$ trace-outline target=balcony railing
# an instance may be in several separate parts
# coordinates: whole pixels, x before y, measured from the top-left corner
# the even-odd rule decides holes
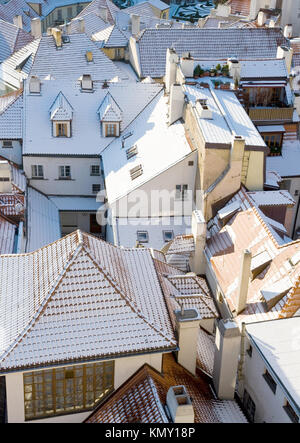
[[[250,108],[249,111],[249,115],[251,119],[251,120],[256,121],[293,121],[292,120],[294,109],[290,107],[288,108],[261,108],[257,107],[255,108]]]

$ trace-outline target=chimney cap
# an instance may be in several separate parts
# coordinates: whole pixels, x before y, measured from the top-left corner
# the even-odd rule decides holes
[[[181,310],[176,310],[175,313],[176,318],[178,322],[184,322],[197,321],[201,320],[201,317],[199,312],[196,308],[193,308],[189,309],[184,309],[183,314]]]

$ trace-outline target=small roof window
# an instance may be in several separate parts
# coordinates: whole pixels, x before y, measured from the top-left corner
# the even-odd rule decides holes
[[[149,242],[149,236],[147,231],[137,231],[137,241],[141,243],[145,243]]]

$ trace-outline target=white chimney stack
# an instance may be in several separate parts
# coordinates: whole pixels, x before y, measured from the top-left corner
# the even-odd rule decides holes
[[[267,16],[265,12],[263,11],[259,11],[257,19],[257,23],[259,27],[260,25],[261,27],[265,25],[267,18]]]
[[[166,400],[168,409],[170,413],[173,423],[194,423],[194,409],[190,398],[186,390],[185,386],[180,385],[178,386],[174,386],[170,387],[168,391]]]
[[[140,16],[136,14],[132,14],[130,15],[131,21],[131,31],[133,36],[136,36],[140,31]]]
[[[175,83],[176,81],[177,64],[179,60],[179,58],[175,51],[175,50],[169,48],[167,49],[166,58],[166,69],[165,80],[166,92],[170,94],[171,85]]]
[[[85,33],[85,20],[82,18],[81,17],[78,21],[79,25],[79,33]]]
[[[42,35],[42,30],[41,19],[39,18],[33,18],[31,21],[31,33],[34,38],[40,38]]]
[[[184,101],[185,94],[184,93],[180,84],[172,84],[171,86],[169,102],[169,125],[173,124],[176,121],[183,117]]]
[[[245,308],[247,303],[247,298],[249,285],[249,281],[251,276],[251,263],[252,255],[250,251],[246,249],[243,251],[243,255],[241,263],[239,278],[238,289],[238,297],[236,310],[238,314],[242,312]]]
[[[99,15],[102,20],[107,23],[108,21],[108,8],[103,6],[99,5],[98,9]]]
[[[284,58],[285,60],[286,65],[288,73],[290,74],[291,70],[293,54],[293,49],[285,46],[279,46],[277,49],[277,54],[276,58],[280,59]]]
[[[18,16],[14,16],[13,21],[14,25],[21,29],[23,28],[23,22],[22,15],[16,15]]]
[[[230,76],[233,78],[234,84],[237,80],[238,83],[240,81],[241,69],[241,65],[237,58],[229,58],[227,61],[227,63],[229,68],[229,72]]]
[[[291,39],[292,37],[293,32],[293,28],[292,24],[287,24],[284,28],[284,37],[289,38],[287,39]]]
[[[199,327],[201,318],[199,313],[197,309],[187,309],[175,311],[176,321],[176,327],[178,335],[179,349],[177,357],[178,363],[180,364],[193,374],[197,373],[196,372],[197,342],[198,342]]]
[[[81,85],[81,89],[85,91],[92,91],[93,89],[93,83],[91,75],[87,74],[83,74],[85,75],[82,75]]]
[[[216,331],[213,376],[213,382],[218,399],[234,400],[239,356],[240,352],[241,335],[238,327],[234,320],[230,319],[225,320],[220,320],[217,325]]]
[[[197,274],[205,274],[206,266],[206,262],[204,254],[204,251],[206,243],[206,222],[204,218],[203,213],[199,210],[195,210],[192,214],[192,232],[194,239],[195,246],[195,250],[194,254],[190,257],[190,264],[191,270]]]
[[[29,80],[29,93],[36,94],[40,94],[41,90],[41,83],[39,77],[35,76],[32,76]]]
[[[183,54],[180,60],[180,64],[182,72],[185,77],[189,77],[191,78],[193,77],[194,69],[194,61],[193,57],[191,57],[190,53]]]

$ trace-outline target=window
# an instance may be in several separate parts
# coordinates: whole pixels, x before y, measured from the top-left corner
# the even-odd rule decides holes
[[[138,152],[137,147],[137,145],[135,145],[126,150],[127,159],[129,159],[135,156],[135,154],[136,156]]]
[[[100,166],[98,165],[91,165],[90,170],[90,175],[93,176],[99,176],[100,174]]]
[[[283,137],[282,133],[278,133],[276,134],[262,134],[262,138],[263,138],[267,146],[270,148],[271,154],[275,154],[279,155],[281,154],[281,150]]]
[[[132,180],[136,179],[138,177],[143,174],[143,172],[142,165],[139,165],[135,167],[130,170],[130,175]]]
[[[268,371],[267,369],[263,375],[263,377],[271,389],[274,394],[275,394],[277,385],[275,381],[271,375]]]
[[[188,187],[189,186],[185,184],[183,185],[176,185],[176,189],[175,198],[177,200],[185,200],[187,196]]]
[[[163,231],[163,237],[165,242],[169,242],[169,241],[173,240],[174,236],[174,232],[171,230],[169,231]]]
[[[287,400],[286,403],[286,404],[283,408],[293,423],[299,423],[299,417],[291,405]]]
[[[12,141],[3,141],[2,146],[4,148],[13,148],[13,146]]]
[[[246,410],[251,421],[254,422],[256,406],[249,394],[246,390],[244,392],[243,403]]]
[[[66,137],[70,136],[69,133],[68,128],[69,130],[69,123],[55,123],[55,136],[58,137]]]
[[[137,241],[141,243],[147,243],[149,240],[149,236],[147,231],[137,231]]]
[[[114,136],[118,135],[117,134],[117,124],[112,124],[110,123],[105,125],[105,136],[109,137]]]
[[[92,187],[92,191],[93,193],[97,193],[100,192],[101,188],[101,185],[99,184],[93,184]]]
[[[72,7],[68,7],[67,9],[67,13],[68,19],[71,19],[72,17]]]
[[[62,20],[62,11],[63,10],[59,9],[57,11],[57,19],[60,23]]]
[[[194,165],[194,161],[188,161],[188,166],[193,166]]]
[[[60,166],[59,169],[59,179],[71,179],[71,167],[69,166]]]
[[[32,178],[42,178],[40,179],[44,178],[43,167],[42,165],[32,165]]]
[[[8,177],[0,177],[0,182],[9,182],[10,180],[10,178]]]
[[[82,365],[26,373],[23,375],[24,385],[25,419],[28,420],[37,418],[53,416],[73,412],[79,412],[83,410],[91,409],[111,391],[113,390],[114,370],[114,361]]]

